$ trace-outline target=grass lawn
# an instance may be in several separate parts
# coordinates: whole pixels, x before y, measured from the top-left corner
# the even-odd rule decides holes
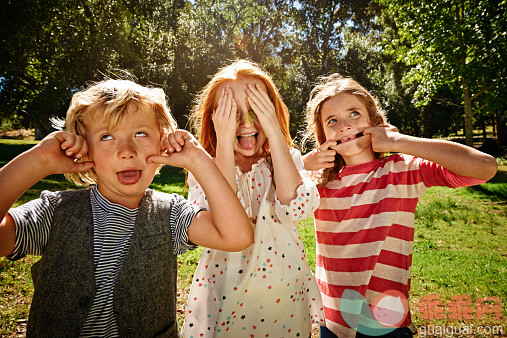
[[[416,226],[412,273],[411,305],[413,318],[417,326],[452,327],[456,330],[470,327],[475,334],[481,325],[484,335],[498,334],[501,326],[505,326],[506,307],[501,305],[499,314],[495,307],[499,301],[506,303],[507,293],[507,161],[500,160],[500,170],[493,180],[480,186],[455,190],[439,187],[430,188],[420,201],[416,214]],[[14,263],[0,257],[0,336],[16,336],[26,323],[33,286],[30,275],[30,267],[39,257],[28,257]],[[197,265],[202,248],[179,256],[178,301],[178,322],[182,324],[185,303],[194,271]],[[184,176],[181,170],[173,168],[165,168],[152,185],[154,189],[169,192],[181,193],[184,185]],[[53,175],[40,182],[21,197],[17,204],[21,204],[39,196],[42,189],[58,190],[75,188],[72,184],[64,180],[62,175]],[[309,266],[315,269],[315,238],[312,218],[303,222],[299,226],[299,230],[305,244]],[[17,154],[32,146],[36,142],[26,141],[0,140],[0,167]],[[507,327],[502,327],[504,334]]]

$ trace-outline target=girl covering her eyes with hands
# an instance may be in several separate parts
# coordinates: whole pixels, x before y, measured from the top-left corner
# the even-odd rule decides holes
[[[194,276],[186,308],[183,332],[183,337],[216,336],[239,337],[250,335],[261,336],[308,337],[313,323],[319,323],[323,318],[322,308],[318,287],[305,259],[304,247],[297,229],[298,222],[310,216],[317,207],[319,199],[316,187],[305,173],[300,153],[291,147],[292,143],[288,130],[289,114],[270,76],[255,64],[247,61],[236,61],[220,70],[199,95],[192,117],[201,144],[216,160],[216,164],[239,198],[254,227],[254,243],[248,248],[235,254],[205,248]],[[189,199],[201,207],[207,207],[206,196],[197,182],[189,174]]]
[[[433,186],[462,187],[484,183],[495,175],[498,166],[494,158],[472,148],[448,141],[417,138],[402,134],[394,127],[386,124],[384,113],[378,108],[376,101],[366,89],[352,79],[333,74],[322,78],[311,94],[307,107],[308,133],[316,142],[319,147],[304,157],[305,169],[317,172],[321,202],[315,216],[317,247],[316,277],[322,296],[327,326],[321,328],[321,337],[411,336],[413,332],[408,304],[414,231],[414,218],[417,202],[427,188]],[[394,152],[391,156],[383,157],[384,152]],[[382,307],[375,307],[385,297],[384,301]],[[373,318],[382,318],[382,324]],[[392,307],[386,306],[390,299]]]

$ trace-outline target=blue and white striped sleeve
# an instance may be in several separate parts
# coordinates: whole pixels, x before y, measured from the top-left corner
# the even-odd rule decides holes
[[[10,209],[8,212],[15,222],[16,228],[16,239],[14,252],[6,258],[10,260],[17,260],[28,255],[42,255],[49,237],[51,225],[57,198],[54,192],[43,191],[40,198],[31,201],[18,207]]]
[[[180,195],[173,194],[174,200],[171,208],[169,221],[171,227],[173,247],[174,253],[178,255],[184,253],[188,250],[192,250],[198,247],[189,241],[187,231],[193,219],[200,211],[205,209],[193,204]]]

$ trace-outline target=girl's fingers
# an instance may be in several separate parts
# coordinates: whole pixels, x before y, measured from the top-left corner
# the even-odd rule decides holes
[[[267,96],[267,94],[259,90],[255,87],[251,85],[248,85],[247,93],[247,97],[257,105],[257,107],[263,110],[267,110],[269,111],[270,106],[268,102],[267,101],[271,102]],[[266,96],[261,95],[264,93]]]
[[[322,156],[321,159],[322,162],[334,162],[335,158],[335,156],[333,155],[325,155],[327,156]]]
[[[330,168],[334,167],[334,161],[332,162],[328,162],[322,163],[321,167],[322,166],[324,168]]]
[[[230,113],[229,118],[234,118],[232,119],[236,120],[237,109],[237,105],[235,100],[233,96],[232,99],[232,101]]]
[[[222,90],[222,93],[218,101],[216,112],[215,112],[218,117],[221,117],[219,116],[223,115],[223,108],[224,96],[225,90]]]
[[[269,96],[268,93],[261,89],[262,88],[258,85],[260,84],[255,84],[255,86],[253,86],[252,92],[266,108],[269,108],[273,105]]]
[[[223,110],[224,108],[223,115],[226,118],[228,118],[230,113],[232,103],[231,102],[231,98],[230,89],[228,88],[226,88],[224,105]]]
[[[376,127],[366,127],[363,131],[363,135],[370,134],[373,132]]]
[[[321,149],[333,149],[330,147],[338,145],[337,144],[337,141],[331,140],[325,142],[318,148]]]

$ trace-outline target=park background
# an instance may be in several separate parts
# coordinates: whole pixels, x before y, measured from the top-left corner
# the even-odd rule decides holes
[[[506,112],[507,40],[506,0],[347,1],[337,0],[148,0],[144,1],[114,0],[2,0],[0,8],[0,166],[51,132],[50,116],[64,116],[73,93],[104,77],[121,78],[133,75],[140,84],[163,88],[180,127],[188,129],[187,117],[195,95],[218,69],[231,60],[245,58],[257,62],[272,75],[291,114],[291,133],[298,145],[304,125],[305,105],[317,77],[336,72],[355,78],[376,95],[390,122],[406,134],[431,138],[444,138],[476,147],[497,157],[500,168],[494,179],[482,186],[460,189],[430,188],[417,208],[411,304],[416,324],[422,326],[458,327],[504,326],[506,310],[499,302],[505,302],[507,293],[507,208]],[[32,291],[29,267],[38,257],[28,257],[17,263],[0,258],[0,336],[23,335]],[[198,250],[180,257],[178,318],[181,323],[186,295],[200,254]],[[153,184],[153,189],[182,193],[185,178],[179,169],[166,168]],[[58,190],[76,188],[59,176],[50,176],[27,192],[18,203],[38,197],[42,189]],[[312,269],[315,265],[315,244],[313,223],[311,219],[299,225]]]

